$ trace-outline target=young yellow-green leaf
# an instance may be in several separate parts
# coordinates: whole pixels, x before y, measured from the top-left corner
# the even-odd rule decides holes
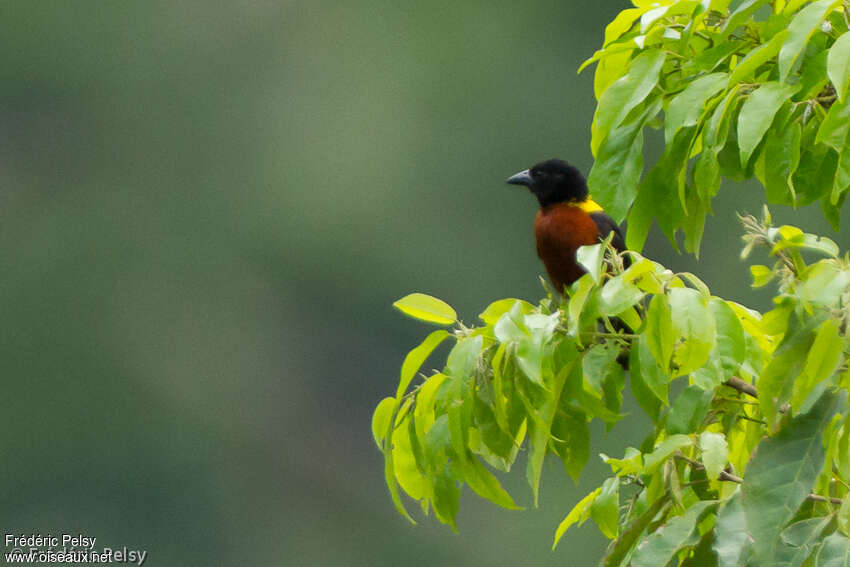
[[[533,312],[534,306],[524,300],[511,298],[494,301],[478,316],[486,325],[494,325],[504,313],[511,311],[515,304],[520,303],[522,314],[527,314]]]
[[[399,404],[415,374],[437,346],[446,338],[451,335],[445,330],[437,330],[428,335],[422,343],[408,353],[402,365],[400,381],[397,389],[396,396],[397,404]]]
[[[395,407],[395,398],[391,397],[387,397],[380,402],[374,411],[372,419],[372,430],[374,439],[379,449],[383,450],[383,444],[389,430],[390,423]]]
[[[718,505],[718,501],[700,501],[691,506],[683,515],[674,517],[661,526],[638,545],[629,565],[636,567],[656,567],[669,565],[677,553],[684,548],[693,546],[699,541],[700,537],[698,526],[702,517],[715,509]]]
[[[699,441],[702,462],[705,467],[707,477],[711,480],[717,480],[728,462],[729,448],[725,436],[721,434],[705,431],[700,434]]]
[[[605,28],[603,45],[607,46],[612,42],[616,41],[626,32],[631,29],[635,22],[648,8],[628,8],[621,11]]]
[[[774,279],[776,274],[769,268],[763,265],[751,265],[750,269],[753,279],[752,288],[760,288],[767,284]]]
[[[737,137],[740,150],[741,166],[745,169],[754,152],[773,122],[774,117],[781,107],[798,89],[798,85],[789,85],[775,81],[762,84],[756,91],[752,92],[744,102],[738,117]]]
[[[838,38],[828,52],[827,65],[827,73],[836,91],[839,101],[844,102],[850,80],[850,33],[846,32]]]
[[[417,436],[421,439],[425,438],[435,420],[434,405],[436,397],[440,387],[447,378],[445,374],[439,373],[428,378],[422,385],[417,392],[416,399],[416,405],[414,409],[414,421]]]
[[[498,479],[476,458],[472,458],[467,460],[463,470],[466,483],[480,496],[487,499],[504,508],[511,509],[521,509],[514,502],[510,495],[503,489]]]
[[[439,299],[429,295],[421,293],[412,293],[394,302],[393,306],[407,315],[420,320],[441,325],[449,325],[454,323],[457,319],[457,315],[453,308],[446,303]]]
[[[408,424],[409,415],[392,433],[392,453],[394,474],[399,484],[412,499],[419,500],[425,495],[426,485],[426,480],[418,469],[413,451]]]
[[[590,518],[591,512],[591,506],[602,491],[602,486],[587,495],[574,506],[557,528],[554,538],[552,549],[554,550],[563,536],[570,527],[577,523],[580,525]]]
[[[602,288],[599,298],[599,303],[598,308],[601,315],[611,316],[616,315],[633,306],[643,298],[644,294],[639,288],[632,284],[625,281],[621,274],[608,280]]]
[[[646,329],[644,333],[648,347],[656,361],[662,369],[668,370],[675,344],[678,338],[673,329],[669,302],[666,294],[659,294],[654,296],[650,302],[646,318]]]
[[[778,59],[779,75],[779,80],[783,82],[787,79],[797,59],[804,50],[811,36],[818,30],[821,23],[829,12],[841,4],[842,0],[822,0],[811,3],[795,15],[788,27],[789,34],[780,51]]]
[[[728,87],[735,85],[750,77],[759,67],[776,56],[779,52],[785,40],[789,34],[789,30],[783,30],[778,33],[768,42],[752,50],[743,60],[738,63],[728,80]]]
[[[604,536],[610,539],[614,539],[617,537],[619,528],[619,477],[612,477],[605,480],[601,488],[601,491],[591,504],[591,516]]]
[[[415,525],[415,520],[409,514],[405,508],[399,492],[398,485],[394,469],[394,464],[393,451],[389,450],[384,450],[385,458],[385,465],[384,469],[385,475],[385,481],[391,496],[391,498],[396,509],[402,516]]]

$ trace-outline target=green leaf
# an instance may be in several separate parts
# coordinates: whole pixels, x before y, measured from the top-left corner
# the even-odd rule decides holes
[[[591,516],[604,536],[610,539],[615,539],[618,534],[619,524],[618,520],[619,516],[619,477],[613,477],[605,480],[601,488],[601,491],[591,505]]]
[[[436,516],[443,522],[451,526],[455,532],[457,530],[455,519],[458,511],[459,505],[460,490],[452,477],[446,469],[442,474],[437,475],[434,485],[433,504]]]
[[[598,310],[601,315],[608,316],[616,315],[631,307],[637,303],[643,298],[644,294],[639,288],[625,280],[622,274],[608,280],[602,288],[599,298]]]
[[[635,198],[643,166],[643,129],[647,121],[653,118],[661,108],[660,97],[648,103],[646,107],[636,119],[614,129],[604,138],[595,154],[596,158],[589,174],[587,181],[590,192],[612,218],[618,223],[622,221]]]
[[[636,542],[653,520],[669,502],[669,494],[664,494],[653,502],[653,504],[641,514],[630,521],[621,532],[620,536],[609,547],[602,561],[602,567],[620,567],[628,554],[634,546]]]
[[[740,320],[731,306],[726,302],[717,298],[710,298],[709,307],[714,318],[716,326],[716,343],[709,354],[708,363],[692,373],[692,378],[695,384],[706,390],[712,390],[733,376],[740,368],[746,357],[747,352],[745,332]]]
[[[642,247],[653,216],[664,233],[673,246],[677,246],[674,234],[684,213],[683,207],[687,164],[691,143],[696,133],[696,127],[681,128],[676,135],[673,143],[667,145],[662,155],[640,184],[636,203],[630,214],[627,229],[627,246],[631,247],[630,241]]]
[[[644,336],[640,334],[637,339],[633,341],[630,353],[630,368],[632,390],[635,397],[642,409],[655,420],[658,416],[659,406],[658,401],[667,404],[670,377],[658,365],[651,353]]]
[[[672,288],[669,293],[672,320],[674,330],[685,339],[683,343],[679,345],[674,354],[674,361],[678,367],[678,374],[690,373],[703,365],[708,359],[710,353],[716,342],[716,330],[714,316],[708,304],[707,298],[696,290],[688,288]]]
[[[796,318],[788,320],[788,326],[782,341],[773,353],[770,361],[757,379],[756,386],[759,393],[759,406],[769,426],[773,428],[780,407],[791,400],[793,381],[802,371],[807,355],[812,343],[814,330],[820,321],[812,319],[803,323]]]
[[[474,491],[480,496],[487,499],[504,508],[511,509],[521,509],[514,502],[510,495],[503,489],[498,479],[476,458],[472,458],[467,460],[463,470],[464,472],[464,479],[469,486]]]
[[[698,386],[692,385],[686,388],[674,401],[666,417],[667,430],[668,434],[689,434],[698,431],[701,427],[710,407],[714,392],[704,390]]]
[[[387,397],[380,402],[374,411],[372,419],[372,431],[375,442],[379,449],[383,450],[383,443],[390,428],[390,423],[392,419],[392,415],[395,409],[395,398],[391,397]]]
[[[545,456],[548,450],[553,422],[565,383],[575,367],[580,373],[580,367],[575,366],[579,358],[579,354],[573,341],[565,338],[557,346],[556,355],[560,363],[558,370],[553,375],[543,402],[539,408],[528,406],[530,420],[529,427],[530,446],[527,470],[527,475],[534,497],[535,507],[538,503],[539,485]]]
[[[662,369],[668,369],[675,345],[678,338],[673,329],[669,300],[666,294],[656,294],[650,302],[646,317],[646,329],[644,333],[648,347],[656,361]]]
[[[691,506],[683,515],[672,518],[638,545],[630,564],[636,567],[656,567],[668,565],[680,550],[694,545],[700,540],[700,534],[697,528],[701,518],[716,508],[719,502],[714,501],[700,501]]]
[[[820,542],[822,533],[832,520],[830,516],[805,519],[792,524],[782,531],[781,538],[784,547],[781,551],[778,565],[793,567],[800,567]]]
[[[842,102],[835,102],[830,109],[817,133],[816,143],[822,142],[834,149],[838,154],[838,159],[830,199],[834,204],[843,192],[850,186],[850,101],[846,100]]]
[[[739,491],[734,494],[718,512],[715,530],[715,539],[713,547],[718,559],[718,567],[736,567],[745,564],[742,560],[747,552],[750,542],[750,538],[747,532],[746,519]]]
[[[837,518],[838,527],[844,535],[850,535],[850,498],[845,497],[840,507]]]
[[[657,49],[647,49],[633,59],[626,73],[607,88],[599,100],[594,120],[594,134],[592,144],[592,148],[594,155],[598,152],[602,142],[615,128],[619,126],[633,109],[646,99],[658,83],[660,70],[666,58],[664,51]]]
[[[601,396],[603,393],[603,384],[609,373],[614,372],[614,367],[618,367],[617,358],[619,354],[619,350],[613,342],[607,341],[607,342],[595,345],[586,351],[582,359],[582,363],[583,375],[586,383],[596,392]]]
[[[581,315],[585,305],[595,288],[592,278],[588,274],[584,274],[574,286],[575,291],[571,292],[570,299],[567,307],[568,321],[568,330],[570,335],[578,337],[582,319]]]
[[[665,113],[665,140],[667,144],[671,143],[679,129],[697,125],[706,101],[721,91],[728,81],[729,77],[728,73],[719,72],[702,76],[689,83],[683,91],[671,99]]]
[[[649,474],[657,467],[665,461],[676,451],[685,447],[693,444],[693,440],[687,435],[676,434],[669,437],[663,441],[650,453],[644,456],[644,464],[645,472]]]
[[[803,301],[826,306],[837,306],[839,300],[850,283],[850,270],[842,269],[832,261],[820,261],[809,268],[806,280],[797,287],[798,297]]]
[[[708,200],[716,194],[720,185],[720,169],[718,161],[718,153],[725,145],[728,133],[731,116],[738,103],[738,94],[739,88],[736,86],[729,91],[715,108],[707,124],[702,131],[702,143],[703,149],[694,166],[694,180],[697,191],[702,200]]]
[[[441,300],[426,294],[420,293],[413,293],[402,298],[393,303],[393,306],[407,315],[420,320],[441,325],[451,325],[456,321],[457,315],[453,308]]]
[[[604,250],[601,243],[593,245],[580,246],[576,252],[576,260],[590,275],[594,282],[598,284],[600,281],[602,264],[604,257]]]
[[[551,443],[553,449],[560,457],[568,474],[577,482],[580,475],[589,458],[590,452],[590,433],[586,416],[582,413],[571,409],[566,411],[558,411],[553,419],[552,432],[553,439]]]
[[[798,85],[789,85],[777,82],[769,82],[762,85],[747,97],[743,104],[738,117],[738,142],[740,149],[741,162],[742,168],[746,167],[753,153],[770,127],[775,115],[780,108],[798,89]]]
[[[850,565],[850,539],[842,534],[836,532],[827,537],[818,550],[814,564],[817,567],[845,567]]]
[[[729,448],[725,436],[721,434],[705,431],[700,434],[699,443],[702,456],[702,462],[705,467],[707,477],[711,480],[717,480],[728,462]]]
[[[577,523],[580,525],[590,518],[591,512],[591,506],[602,491],[602,487],[599,487],[579,501],[571,510],[560,524],[556,531],[552,548],[554,550],[563,536],[570,527]]]
[[[768,0],[745,0],[731,14],[725,24],[723,30],[723,35],[725,36],[733,32],[747,21],[753,13],[754,13],[762,6],[768,2]]]
[[[754,558],[762,564],[770,564],[781,542],[778,533],[790,521],[811,490],[823,464],[825,452],[821,440],[823,431],[832,416],[832,411],[836,398],[831,394],[825,394],[810,412],[792,419],[773,437],[759,444],[758,449],[748,466],[742,487],[742,500],[749,533],[753,538]]]
[[[779,80],[783,82],[787,79],[796,61],[805,48],[811,36],[818,30],[821,23],[829,12],[840,4],[842,0],[822,0],[811,3],[795,15],[788,27],[789,34],[780,51],[778,59]]]
[[[793,204],[797,201],[793,183],[793,176],[799,166],[801,151],[802,129],[798,121],[794,121],[780,130],[774,125],[769,131],[765,139],[764,151],[765,161],[764,174],[762,180],[765,189],[768,202],[780,204]]]
[[[813,343],[808,353],[802,374],[794,382],[791,403],[792,407],[796,409],[800,408],[818,384],[832,375],[838,368],[841,358],[844,342],[840,335],[837,322],[833,319],[826,319],[818,329]]]
[[[759,67],[776,56],[779,52],[785,40],[788,36],[790,32],[787,30],[783,30],[778,33],[769,41],[753,50],[742,60],[737,65],[728,80],[728,87],[735,85],[752,76]]]
[[[844,102],[850,80],[850,33],[846,32],[838,38],[829,50],[827,61],[827,73],[836,91],[839,101]]]
[[[468,433],[471,423],[472,399],[471,383],[472,379],[471,375],[473,368],[476,363],[483,344],[483,337],[479,335],[459,340],[448,356],[445,373],[449,376],[451,397],[447,410],[451,443],[456,457],[462,465],[466,461],[468,442]]]

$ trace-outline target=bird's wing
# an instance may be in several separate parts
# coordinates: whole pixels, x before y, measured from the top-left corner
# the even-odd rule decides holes
[[[589,215],[596,225],[598,229],[600,239],[606,238],[609,233],[613,232],[614,236],[612,240],[612,244],[616,250],[621,252],[626,249],[623,236],[618,226],[610,216],[600,210],[600,211],[591,212]]]

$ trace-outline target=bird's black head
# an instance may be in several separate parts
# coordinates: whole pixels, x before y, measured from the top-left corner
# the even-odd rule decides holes
[[[541,207],[560,202],[581,202],[586,200],[588,195],[588,189],[584,178],[578,169],[559,159],[551,159],[539,163],[510,177],[506,183],[527,186],[532,193],[537,197]]]

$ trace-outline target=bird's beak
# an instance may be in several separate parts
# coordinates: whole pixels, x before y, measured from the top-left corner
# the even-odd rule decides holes
[[[507,183],[510,184],[530,186],[532,181],[528,168],[512,176],[507,179]]]

